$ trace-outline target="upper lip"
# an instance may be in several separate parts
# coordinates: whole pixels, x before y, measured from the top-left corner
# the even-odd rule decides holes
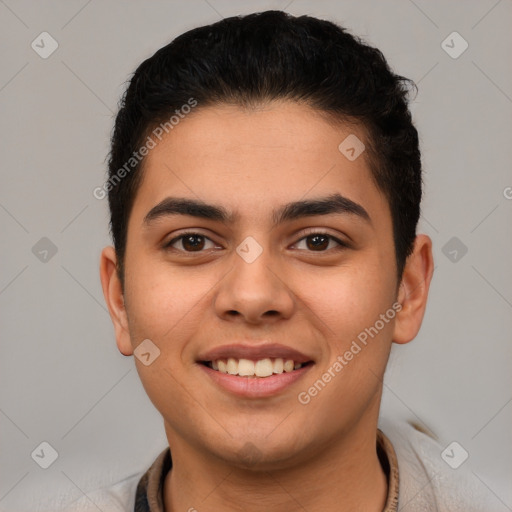
[[[297,363],[307,363],[313,359],[293,348],[278,344],[272,344],[264,344],[255,346],[254,344],[230,344],[217,347],[199,355],[198,361],[213,361],[221,359],[227,359],[230,357],[237,359],[242,359],[258,360],[266,358],[281,358],[285,360],[290,359]]]

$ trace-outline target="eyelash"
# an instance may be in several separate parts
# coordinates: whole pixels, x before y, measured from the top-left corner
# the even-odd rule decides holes
[[[349,244],[327,233],[320,231],[303,232],[301,238],[293,245],[295,245],[304,240],[315,235],[324,236],[338,244],[338,247],[320,251],[307,250],[307,252],[315,253],[316,252],[324,254],[334,250],[335,251],[341,250],[349,248]],[[193,231],[189,231],[183,233],[179,236],[164,244],[163,249],[166,250],[173,250],[187,254],[203,253],[206,250],[194,251],[187,251],[180,249],[176,249],[172,247],[173,244],[189,236],[198,236],[215,243],[208,237],[200,233]]]

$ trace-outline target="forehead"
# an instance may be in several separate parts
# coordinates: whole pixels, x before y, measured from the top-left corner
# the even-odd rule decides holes
[[[329,123],[322,115],[308,106],[289,102],[276,102],[263,107],[249,110],[234,106],[223,105],[202,108],[198,106],[192,114],[183,118],[147,155],[143,167],[143,179],[135,199],[133,214],[144,217],[147,210],[170,195],[200,199],[210,203],[223,204],[229,212],[250,214],[253,219],[270,215],[269,206],[311,197],[330,195],[337,192],[358,203],[372,203],[375,208],[386,207],[385,200],[373,182],[365,150],[357,159],[349,159],[343,151],[347,140],[353,145],[359,141],[363,145],[365,138],[364,131],[358,126]]]

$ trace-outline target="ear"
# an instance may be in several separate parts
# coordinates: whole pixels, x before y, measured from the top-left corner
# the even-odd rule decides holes
[[[403,308],[397,313],[396,318],[393,338],[393,342],[400,344],[404,344],[414,339],[420,328],[425,312],[430,284],[433,272],[432,240],[426,235],[418,235],[415,240],[413,252],[407,259],[400,284],[398,296],[398,301]]]
[[[133,350],[129,334],[127,316],[122,288],[117,269],[117,259],[114,247],[109,246],[104,248],[101,254],[100,265],[100,275],[103,292],[114,327],[117,345],[119,350],[123,355],[128,356],[133,354]]]

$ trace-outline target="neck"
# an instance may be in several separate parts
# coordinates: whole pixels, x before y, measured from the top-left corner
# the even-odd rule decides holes
[[[387,479],[379,461],[376,449],[376,431],[376,424],[372,430],[353,431],[325,449],[302,457],[287,468],[274,471],[242,469],[210,456],[182,441],[172,443],[173,468],[166,477],[164,488],[165,512],[190,511],[206,512],[222,510],[254,512],[264,510],[268,512],[287,510],[321,510],[325,512],[341,512],[357,510],[372,512],[382,512],[387,496]]]

